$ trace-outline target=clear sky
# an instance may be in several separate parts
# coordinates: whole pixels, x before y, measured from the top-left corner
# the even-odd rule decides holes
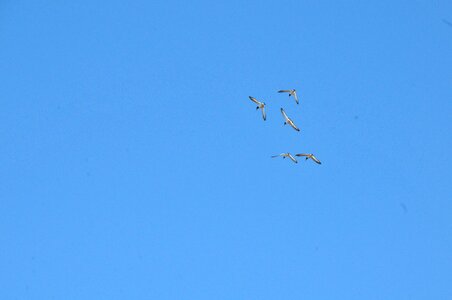
[[[451,185],[452,47],[452,2],[444,0],[414,1],[170,1],[2,1],[0,5],[0,69],[1,91],[0,128],[0,299],[357,299],[452,299],[452,189]],[[301,160],[297,163],[269,156],[283,152],[314,153],[323,163]],[[284,125],[279,109],[283,107],[301,129],[299,133]],[[268,110],[267,122],[247,96],[251,95],[266,102]],[[299,92],[300,106],[276,90],[292,88]]]

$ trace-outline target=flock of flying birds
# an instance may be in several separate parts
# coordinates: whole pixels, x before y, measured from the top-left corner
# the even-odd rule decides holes
[[[261,109],[264,122],[266,119],[266,113],[265,109],[266,103],[262,102],[251,96],[248,96],[250,100],[257,104],[256,110]],[[284,119],[284,125],[288,124],[295,130],[299,132],[300,130],[295,124],[291,118],[290,119],[282,107],[281,112]],[[318,164],[322,163],[311,153],[301,153],[299,154],[295,154],[296,157],[305,157],[306,160],[310,159]],[[289,97],[293,96],[294,99],[297,105],[299,102],[298,98],[295,88],[290,90],[279,90],[278,93],[288,93]],[[277,157],[281,157],[285,159],[287,157],[291,159],[294,163],[298,163],[297,159],[290,153],[280,153],[282,154],[270,156],[273,158]]]

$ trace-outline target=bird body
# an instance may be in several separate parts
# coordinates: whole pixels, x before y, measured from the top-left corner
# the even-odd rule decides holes
[[[298,163],[298,161],[289,153],[282,153],[278,155],[273,155],[272,158],[280,157],[280,156],[284,158],[289,157],[294,163]]]
[[[321,163],[313,154],[307,154],[301,153],[303,154],[297,154],[294,156],[301,157],[306,157],[306,161],[308,159],[311,159],[318,164],[322,164]]]
[[[287,124],[288,124],[297,131],[301,131],[300,130],[289,117],[288,117],[283,108],[281,108],[281,112],[285,120],[284,125]]]
[[[255,103],[257,104],[256,110],[259,109],[263,110],[262,111],[262,115],[265,122],[266,119],[265,104],[266,103],[258,101],[257,99],[251,96],[249,96],[249,99]]]
[[[297,104],[299,104],[299,103],[296,91],[295,89],[292,89],[288,90],[279,90],[278,93],[289,93],[289,97],[292,96],[293,96]]]

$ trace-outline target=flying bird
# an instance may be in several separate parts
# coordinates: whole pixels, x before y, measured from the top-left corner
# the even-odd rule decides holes
[[[282,153],[278,155],[274,155],[270,157],[275,158],[280,156],[283,157],[284,160],[287,156],[288,157],[295,163],[298,163],[296,159],[289,153]]]
[[[300,130],[289,117],[288,117],[283,108],[281,108],[281,112],[285,120],[284,125],[288,124],[297,131],[301,131]]]
[[[292,96],[293,96],[297,104],[299,104],[299,103],[296,91],[295,89],[290,89],[292,90],[279,90],[278,93],[289,93],[289,97]]]
[[[311,159],[318,164],[322,164],[321,163],[313,154],[297,154],[294,156],[301,157],[306,157],[306,161],[308,159]]]
[[[256,110],[259,109],[263,110],[262,111],[262,115],[265,122],[266,119],[265,104],[266,103],[258,101],[257,99],[251,96],[249,96],[250,100],[257,104]]]

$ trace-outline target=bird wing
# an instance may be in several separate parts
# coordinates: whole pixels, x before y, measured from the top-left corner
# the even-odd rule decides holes
[[[260,102],[255,98],[251,96],[249,96],[249,99],[258,105],[261,105],[261,102]]]
[[[294,91],[293,94],[295,100],[298,105],[299,103],[296,91]]]
[[[285,93],[285,92],[289,93],[292,91],[288,90],[279,90],[278,93]]]
[[[266,116],[265,107],[266,106],[262,107],[262,114],[264,121],[266,120]]]
[[[287,120],[289,120],[289,119],[283,108],[281,108],[281,113],[282,113],[284,118]]]
[[[313,155],[310,156],[312,160],[316,162],[317,164],[321,164],[321,162]]]
[[[291,160],[295,163],[297,163],[297,160],[289,153],[288,155]]]
[[[289,120],[288,124],[289,123],[291,127],[295,129],[296,131],[300,131],[300,129],[294,124],[292,120],[289,119],[288,122]]]

